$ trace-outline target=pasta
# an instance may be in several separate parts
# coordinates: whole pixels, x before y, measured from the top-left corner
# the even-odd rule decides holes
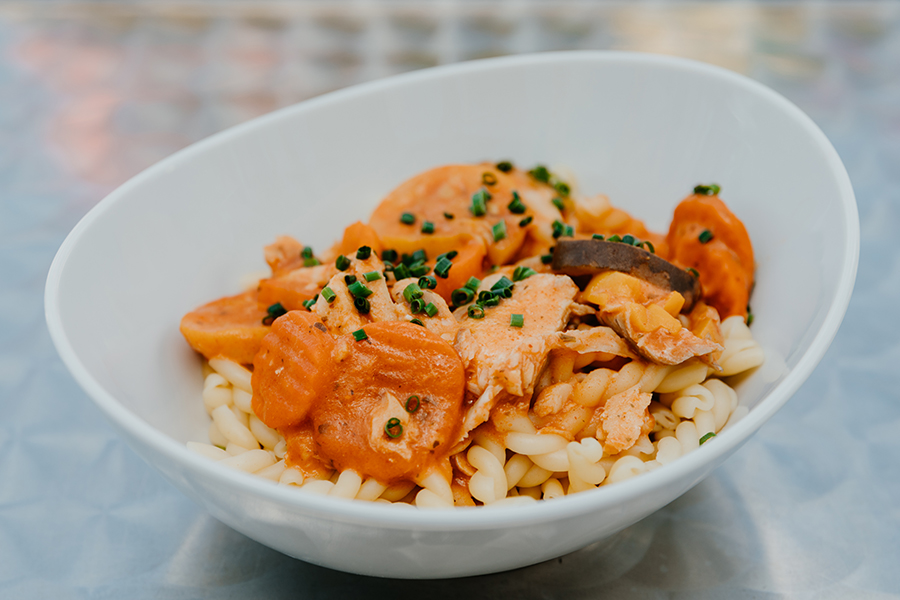
[[[232,327],[212,341],[186,317],[181,326],[193,348],[207,355],[201,399],[210,418],[209,443],[189,442],[187,448],[207,458],[285,486],[327,496],[433,509],[461,506],[505,506],[552,499],[620,482],[669,464],[697,448],[746,413],[726,378],[760,366],[765,356],[751,334],[744,310],[735,311],[732,299],[715,298],[718,307],[698,299],[692,311],[681,311],[686,300],[678,291],[661,290],[612,266],[593,274],[589,284],[576,289],[571,279],[535,256],[563,237],[628,231],[632,239],[654,237],[642,224],[604,200],[584,198],[549,174],[545,182],[533,170],[520,177],[521,195],[513,190],[512,212],[518,199],[537,206],[545,186],[565,195],[567,204],[555,197],[552,205],[571,220],[556,220],[552,227],[563,232],[543,240],[538,230],[524,235],[515,251],[482,246],[469,238],[454,256],[465,265],[463,253],[476,246],[472,268],[481,275],[448,292],[440,288],[441,257],[430,266],[411,261],[412,267],[435,275],[405,278],[385,268],[398,253],[385,249],[382,239],[401,239],[360,224],[349,227],[341,251],[360,245],[355,260],[338,253],[334,269],[283,237],[266,252],[274,274],[247,297],[263,296],[267,286],[305,285],[318,294],[276,316],[270,305],[259,324],[244,325],[237,337]],[[392,369],[412,371],[412,382],[439,373],[422,393],[400,393],[401,386],[366,393],[361,383],[383,377],[375,370],[353,380],[352,353],[392,340],[402,352],[415,352],[373,324],[412,326],[429,350],[426,369],[398,362]],[[357,434],[331,433],[338,441],[355,439],[377,458],[403,452],[408,465],[391,477],[385,464],[359,459],[352,447],[330,446],[331,413],[322,408],[327,389],[338,390],[344,383],[372,400],[361,418],[339,404],[343,421],[365,418]],[[490,319],[503,314],[505,328],[520,336],[514,352],[483,336]],[[306,354],[276,346],[284,312],[291,316]],[[654,238],[671,259],[686,255],[674,221],[669,238]],[[286,409],[271,399],[292,377],[301,379],[295,386],[308,400],[288,398]],[[301,376],[284,359],[270,367],[260,359],[268,353],[305,360]],[[236,358],[249,355],[246,348],[230,353],[221,349],[238,337],[240,345],[257,344],[253,366]],[[427,432],[429,446],[416,446],[426,434],[417,429],[420,415],[448,422]],[[528,337],[532,319],[557,323]],[[507,220],[491,226],[496,246],[503,242],[497,226],[509,235]],[[690,347],[691,356],[672,359],[674,346]],[[337,372],[328,371],[331,360],[345,361]],[[473,195],[473,214],[479,211],[478,192]],[[370,292],[363,303],[353,290]],[[475,169],[489,182],[487,166]],[[703,256],[695,263],[714,270]],[[417,297],[407,291],[426,286]],[[443,297],[452,295],[452,312]],[[523,309],[514,302],[524,294]]]

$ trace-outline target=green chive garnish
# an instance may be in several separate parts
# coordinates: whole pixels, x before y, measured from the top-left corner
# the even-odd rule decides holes
[[[506,224],[505,220],[501,220],[492,227],[493,238],[495,242],[499,242],[507,237],[507,233]]]
[[[566,230],[566,225],[559,220],[555,220],[552,224],[552,235],[554,239],[557,239],[565,234]]]
[[[429,221],[424,221],[421,230],[422,233],[429,234],[433,234],[434,232],[434,225],[433,223]]]
[[[395,265],[393,272],[395,279],[399,281],[403,279],[409,278],[411,275],[408,267],[402,263]]]
[[[415,263],[419,262],[423,262],[427,261],[427,255],[424,249],[420,249],[415,251],[410,255],[404,255],[404,259],[403,262],[409,266]]]
[[[415,216],[411,213],[405,212],[400,216],[400,221],[405,224],[410,225],[414,224],[415,220]]]
[[[377,271],[372,271],[370,272],[364,273],[363,277],[364,277],[367,282],[375,281],[382,278],[381,273]]]
[[[345,275],[344,277],[345,283],[348,287],[357,281],[357,277],[354,275]]]
[[[354,297],[361,298],[366,298],[374,293],[370,289],[360,282],[357,281],[348,286],[348,289]]]
[[[493,186],[497,183],[497,179],[496,175],[490,172],[484,172],[482,175],[482,181],[485,185],[489,186]]]
[[[746,320],[746,324],[748,327],[752,324],[754,320],[754,316],[751,310],[751,308],[749,304],[748,304],[746,308],[747,316]]]
[[[318,294],[312,298],[302,302],[302,305],[309,310],[314,306],[317,301],[318,297]]]
[[[646,249],[651,253],[655,254],[655,249],[653,244],[649,241],[646,240],[636,245],[640,247],[646,246]]]
[[[276,303],[271,305],[267,308],[267,316],[262,319],[262,323],[267,326],[272,324],[274,320],[283,315],[287,312],[284,308],[280,303]]]
[[[445,279],[448,277],[450,268],[452,267],[452,262],[445,257],[442,257],[437,263],[434,268],[434,272],[437,276]]]
[[[611,235],[607,240],[607,241],[612,242],[622,242],[622,238],[620,236],[616,235]]]
[[[553,254],[546,254],[540,256],[541,263],[546,265],[552,263],[553,258]]]
[[[695,269],[690,267],[685,270],[690,273],[691,273],[694,277],[699,278],[699,272]]]
[[[431,269],[428,265],[422,263],[411,266],[409,269],[410,276],[415,277],[421,277],[427,275]]]
[[[550,173],[546,167],[542,165],[538,165],[531,169],[528,173],[531,177],[540,182],[544,183],[548,183],[550,178]]]
[[[303,266],[305,267],[309,267],[316,266],[320,264],[321,264],[319,260],[314,257],[310,258],[305,258],[304,261]]]
[[[561,212],[564,210],[564,204],[563,202],[560,198],[556,197],[558,198],[553,198],[551,202],[552,202],[555,207]]]
[[[702,436],[699,440],[699,444],[701,445],[703,444],[710,439],[716,436],[717,435],[713,432],[708,432],[708,433]]]
[[[384,427],[384,432],[391,438],[396,438],[402,435],[403,431],[402,425],[399,419],[395,418],[390,418],[386,423]]]
[[[423,292],[421,288],[415,283],[411,283],[405,287],[403,291],[403,295],[404,299],[408,302],[412,302],[412,300],[420,298],[423,296]]]
[[[424,312],[430,317],[434,317],[439,311],[435,304],[431,303],[427,303],[424,308]]]
[[[485,314],[484,310],[481,306],[475,305],[469,305],[467,312],[469,318],[476,319],[480,319],[484,318]]]
[[[455,218],[454,214],[448,212],[444,212],[443,215],[447,220],[452,220]]]
[[[372,251],[371,247],[367,246],[363,246],[358,249],[356,254],[356,258],[360,260],[367,260],[371,255]]]
[[[396,250],[390,249],[386,249],[382,251],[382,259],[389,262],[393,263],[397,263],[398,254]]]
[[[486,203],[491,197],[485,188],[482,188],[472,196],[470,210],[474,216],[478,217],[486,215]]]
[[[415,298],[410,301],[410,309],[413,314],[419,314],[425,310],[425,301],[421,298]]]
[[[635,240],[634,236],[630,235],[631,234],[626,234],[626,235],[622,237],[621,242],[629,245],[633,245],[636,240]]]
[[[441,259],[445,258],[449,260],[453,260],[457,255],[458,257],[458,251],[454,250],[449,251],[449,252],[441,254],[437,256],[436,261],[440,261]]]
[[[474,277],[470,277],[468,281],[466,282],[465,287],[475,292],[476,292],[480,284],[480,280]]]
[[[332,303],[336,299],[336,295],[331,288],[326,286],[322,289],[321,294],[328,304]]]
[[[357,310],[359,314],[368,314],[370,311],[370,303],[368,299],[361,297],[354,297],[354,305]]]
[[[343,271],[347,269],[351,265],[351,261],[347,257],[343,255],[339,255],[335,261],[335,265],[338,270]]]
[[[467,287],[454,289],[451,295],[451,302],[456,306],[461,306],[470,303],[474,299],[475,293]]]
[[[525,279],[531,276],[536,274],[536,271],[526,266],[519,266],[514,270],[513,279],[514,282],[520,281]]]
[[[714,236],[710,230],[706,229],[699,235],[698,240],[703,244],[705,244],[712,240]]]
[[[521,227],[525,227],[531,224],[533,220],[533,216],[530,215],[526,217],[519,221],[519,226]]]
[[[494,166],[500,171],[506,173],[510,172],[513,168],[513,164],[509,161],[501,161]]]
[[[521,214],[526,213],[527,207],[522,201],[517,191],[512,191],[512,201],[506,206],[510,211],[515,214]]]
[[[570,195],[571,189],[569,185],[563,182],[556,182],[553,186],[558,193],[563,196],[566,197]]]
[[[417,318],[414,318],[409,321],[409,322],[424,327],[424,322]]]
[[[716,184],[710,184],[708,185],[698,185],[694,187],[694,193],[700,195],[706,195],[708,196],[717,195],[721,190],[720,186]]]
[[[313,251],[312,247],[308,246],[306,246],[302,249],[301,253],[301,257],[305,259],[312,258],[313,256]]]
[[[420,407],[421,402],[419,396],[415,395],[411,395],[407,400],[405,404],[405,408],[408,413],[415,413]]]
[[[521,314],[511,314],[510,326],[520,328],[524,326],[524,316]]]
[[[604,235],[600,234],[593,234],[592,237],[592,239],[602,241],[606,240],[605,239]]]
[[[437,280],[432,276],[424,276],[419,278],[418,283],[419,287],[425,289],[435,289],[437,286]]]
[[[352,334],[356,341],[362,341],[368,339],[368,337],[365,331],[362,328],[353,332],[352,333]]]

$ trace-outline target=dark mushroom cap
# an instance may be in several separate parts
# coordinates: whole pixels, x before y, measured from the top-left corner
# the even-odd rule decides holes
[[[691,273],[641,248],[625,243],[590,239],[588,240],[560,240],[553,252],[552,268],[554,272],[572,276],[591,275],[610,270],[622,272],[639,278],[666,290],[679,292],[684,298],[685,302],[682,312],[689,312],[701,297],[700,280]]]

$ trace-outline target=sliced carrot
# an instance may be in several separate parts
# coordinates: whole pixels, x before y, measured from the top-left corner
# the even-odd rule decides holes
[[[203,355],[208,359],[220,357],[242,364],[250,364],[269,330],[262,322],[267,313],[258,306],[257,291],[250,291],[238,295],[222,298],[206,304],[187,314],[181,319],[180,330],[192,348]]]

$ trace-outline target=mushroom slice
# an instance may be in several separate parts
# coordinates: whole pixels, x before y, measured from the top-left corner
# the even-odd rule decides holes
[[[648,251],[625,243],[592,239],[588,240],[560,240],[554,251],[552,264],[554,272],[566,274],[571,276],[592,275],[609,270],[622,272],[636,277],[665,290],[679,292],[684,299],[683,312],[689,312],[701,295],[699,279],[690,272],[680,268]]]

